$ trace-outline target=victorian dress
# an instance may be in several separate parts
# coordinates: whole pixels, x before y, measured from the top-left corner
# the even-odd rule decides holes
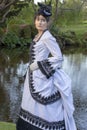
[[[62,68],[63,57],[61,53],[61,51],[58,44],[53,36],[49,31],[50,30],[45,30],[41,36],[37,41],[33,41],[30,48],[30,64],[36,62],[38,66],[38,68],[33,71],[30,70],[30,66],[27,71],[26,78],[25,78],[23,95],[19,116],[19,118],[17,122],[17,130],[76,130],[75,122],[74,121],[73,114],[74,110],[72,93],[71,88],[71,80],[67,74],[66,74]]]

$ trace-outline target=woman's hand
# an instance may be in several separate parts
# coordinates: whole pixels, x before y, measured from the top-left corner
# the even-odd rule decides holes
[[[30,66],[30,70],[33,71],[37,69],[38,69],[38,66],[37,62],[33,62]]]

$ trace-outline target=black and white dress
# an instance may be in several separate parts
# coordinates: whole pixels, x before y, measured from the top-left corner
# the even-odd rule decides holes
[[[38,65],[38,69],[37,69],[32,72],[28,69],[24,85],[24,88],[22,101],[21,108],[18,121],[17,124],[17,130],[76,130],[76,128],[73,116],[74,108],[73,103],[73,99],[71,89],[71,80],[67,74],[63,71],[62,66],[63,58],[60,49],[56,40],[49,31],[50,30],[46,30],[38,40],[37,43],[33,41],[31,46],[30,49],[30,64],[36,61]]]

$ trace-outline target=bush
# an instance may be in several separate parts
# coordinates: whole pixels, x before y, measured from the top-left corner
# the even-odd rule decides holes
[[[4,34],[6,31],[6,29],[2,28],[0,28],[0,45],[4,44],[3,43],[2,39],[4,35]]]
[[[15,33],[18,37],[19,36],[20,28],[19,24],[11,24],[7,27],[7,31]]]
[[[3,39],[3,43],[5,47],[6,46],[10,48],[14,48],[18,46],[22,46],[20,47],[24,46],[27,46],[28,45],[29,47],[31,40],[30,38],[19,37],[13,32],[8,32],[4,35]]]
[[[7,32],[3,38],[3,42],[5,46],[13,48],[16,47],[17,44],[20,44],[20,41],[17,35],[13,32]]]

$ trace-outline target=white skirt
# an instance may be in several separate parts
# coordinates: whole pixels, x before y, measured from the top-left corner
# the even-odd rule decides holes
[[[28,123],[43,130],[76,130],[76,128],[73,116],[74,109],[73,102],[72,94],[71,89],[71,80],[65,72],[61,69],[57,69],[53,75],[48,79],[41,73],[39,69],[33,72],[32,77],[33,81],[29,80],[30,76],[31,76],[29,70],[27,72],[26,79],[25,79],[23,95],[21,107],[20,114],[20,118],[27,122]],[[47,104],[43,104],[42,101],[45,101],[40,98],[41,99],[40,103],[37,96],[36,95],[36,100],[34,96],[38,93],[45,99],[56,92],[58,91],[60,93],[61,97],[59,98],[55,96],[54,97],[56,98],[49,98],[49,102]],[[32,87],[34,86],[34,91],[32,91]],[[30,87],[30,82],[32,82],[31,85]]]

